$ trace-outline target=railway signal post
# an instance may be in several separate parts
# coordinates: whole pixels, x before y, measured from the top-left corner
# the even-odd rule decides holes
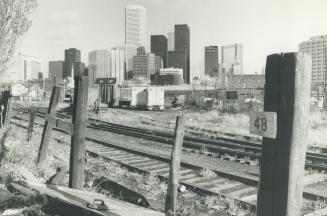
[[[181,156],[182,150],[183,140],[185,132],[185,122],[183,114],[182,116],[178,116],[176,120],[175,133],[175,140],[172,151],[171,156],[170,172],[169,173],[168,185],[166,197],[165,210],[168,215],[175,215],[176,210],[177,194],[177,189],[179,178],[179,172]]]
[[[88,95],[88,76],[76,76],[75,79],[74,97],[72,119],[73,117],[73,127],[71,139],[70,163],[69,178],[69,188],[81,189],[83,188],[84,180],[84,174],[85,152],[85,143],[86,125],[87,119],[86,110]]]
[[[263,137],[263,149],[260,170],[260,179],[257,206],[257,216],[299,216],[302,202],[303,184],[303,179],[305,164],[306,147],[309,128],[310,96],[311,76],[311,59],[303,53],[287,53],[285,54],[276,54],[268,56],[266,67],[266,77],[264,107],[264,112],[273,112],[277,114],[277,121],[276,138]],[[257,124],[258,127],[265,122],[259,121]]]

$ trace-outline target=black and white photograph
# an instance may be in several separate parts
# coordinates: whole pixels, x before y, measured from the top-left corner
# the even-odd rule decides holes
[[[0,216],[237,216],[327,216],[327,0],[0,0]]]

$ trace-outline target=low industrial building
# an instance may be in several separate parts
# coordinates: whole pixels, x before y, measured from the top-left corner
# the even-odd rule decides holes
[[[151,84],[154,85],[182,85],[183,83],[183,69],[177,68],[161,68],[159,74],[153,74],[151,77]]]

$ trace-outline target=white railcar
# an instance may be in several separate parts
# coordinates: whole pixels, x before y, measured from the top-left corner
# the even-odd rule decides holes
[[[149,110],[164,110],[164,89],[163,87],[159,87],[151,86],[146,89],[146,108]]]

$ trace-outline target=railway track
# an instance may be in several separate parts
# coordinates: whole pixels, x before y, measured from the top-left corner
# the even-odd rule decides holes
[[[181,163],[180,179],[180,183],[188,188],[192,189],[199,193],[204,194],[217,195],[222,197],[226,197],[230,199],[236,200],[237,203],[250,211],[254,210],[256,205],[258,177],[256,176],[250,179],[247,177],[237,176],[227,173],[217,173],[211,172],[204,167],[199,166],[187,163]],[[86,150],[92,158],[87,159],[91,161],[97,161],[98,156],[106,160],[115,162],[128,169],[144,173],[154,173],[161,179],[166,180],[169,174],[169,158],[147,153],[146,152],[128,148],[92,137],[87,137]],[[101,131],[105,131],[100,124],[104,124],[104,121],[91,119],[90,122],[90,129]],[[318,197],[326,199],[327,197],[321,196],[308,192],[304,191],[304,197],[311,200],[317,199]],[[167,143],[172,142],[171,137],[165,141]],[[124,131],[124,127],[119,127],[120,132]],[[29,119],[26,117],[19,119],[27,121]],[[69,116],[61,115],[61,117],[69,118]],[[160,135],[171,136],[171,134],[162,134]],[[127,129],[131,130],[131,126]],[[324,160],[322,156],[320,159]]]
[[[223,159],[229,161],[234,161],[251,165],[259,165],[262,149],[260,142],[256,141],[248,141],[242,140],[223,137],[216,137],[213,139],[195,136],[193,132],[186,130],[186,134],[184,138],[183,149],[185,151],[201,153],[209,156]],[[124,135],[146,139],[172,145],[174,141],[174,136],[173,132],[169,132],[156,130],[152,130],[111,123],[97,119],[92,118],[88,118],[88,128],[121,134]],[[306,169],[313,169],[321,171],[327,171],[327,154],[323,153],[307,152],[306,155]],[[64,113],[57,112],[57,117],[66,119],[70,119],[72,117]],[[38,117],[44,118],[44,113],[37,113]],[[246,140],[250,139],[249,137],[245,137]]]

